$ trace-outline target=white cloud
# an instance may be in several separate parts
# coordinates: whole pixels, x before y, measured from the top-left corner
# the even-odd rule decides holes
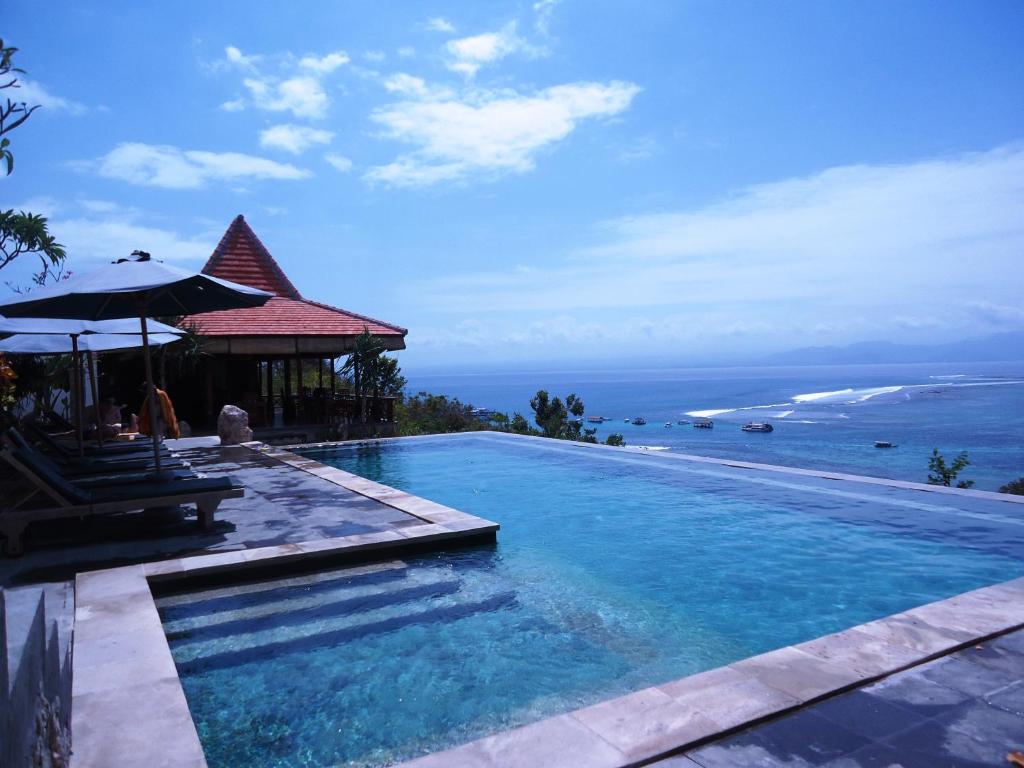
[[[397,52],[398,56],[402,58],[410,58],[416,56],[416,51],[414,47],[410,46],[403,46],[399,48],[398,47]]]
[[[263,130],[260,134],[260,145],[264,147],[280,149],[297,155],[314,145],[330,144],[334,134],[329,131],[291,124],[281,124]]]
[[[343,51],[336,51],[320,57],[308,55],[300,59],[299,66],[321,75],[331,73],[341,66],[350,62],[350,57]]]
[[[256,55],[246,55],[238,48],[234,46],[227,46],[225,49],[225,60],[227,64],[246,70],[254,70],[256,65],[262,58]]]
[[[289,111],[296,117],[313,118],[320,118],[324,116],[328,103],[328,98],[319,80],[312,76],[298,76],[279,81],[267,78],[245,78],[242,83],[249,91],[253,104],[258,108],[269,111]]]
[[[517,25],[514,20],[498,31],[485,33],[446,42],[446,49],[450,57],[447,63],[448,69],[472,78],[483,65],[494,62],[516,51],[528,51],[532,50],[528,44],[515,33]]]
[[[24,102],[30,107],[37,105],[41,106],[44,110],[65,111],[76,116],[85,113],[88,108],[85,104],[58,96],[49,92],[40,82],[19,78],[17,87],[5,91],[6,98],[16,103]]]
[[[562,0],[539,0],[532,5],[535,13],[535,28],[542,34],[547,36],[550,32],[550,23],[555,9]]]
[[[422,100],[438,100],[455,98],[455,91],[441,86],[429,85],[421,78],[404,73],[397,73],[384,80],[384,86],[387,91]]]
[[[183,150],[174,146],[136,143],[122,143],[101,158],[85,165],[90,169],[94,169],[102,176],[141,185],[178,189],[202,188],[208,181],[231,181],[261,179],[290,180],[312,176],[308,170],[258,157],[234,152],[219,153],[195,150]]]
[[[244,99],[234,99],[222,103],[219,108],[224,111],[233,112],[243,111],[245,108],[245,103]]]
[[[425,28],[429,31],[444,33],[449,34],[454,33],[456,30],[455,26],[449,21],[442,17],[431,17],[425,23]]]
[[[408,100],[376,109],[370,117],[383,127],[385,136],[414,146],[414,150],[389,164],[372,168],[366,175],[367,180],[402,186],[428,185],[442,181],[462,179],[479,172],[523,172],[533,168],[535,155],[542,149],[567,137],[583,119],[616,115],[626,109],[640,89],[634,84],[616,81],[609,83],[574,83],[547,88],[531,96],[480,91],[463,100],[457,100],[449,92],[437,97],[422,81],[410,76],[397,76],[385,84],[391,90],[426,100]]]
[[[378,64],[383,62],[388,58],[385,52],[377,50],[370,50],[372,51],[367,51],[363,54],[363,58],[374,64]]]
[[[1024,146],[1014,146],[900,165],[837,166],[809,176],[752,186],[716,204],[688,210],[634,215],[604,223],[598,233],[605,241],[550,260],[553,266],[451,275],[417,284],[407,298],[440,312],[494,317],[507,312],[510,328],[534,319],[567,312],[602,325],[611,340],[632,315],[650,322],[655,346],[678,343],[713,351],[716,340],[739,335],[777,348],[898,336],[927,341],[938,330],[963,334],[1024,327],[1016,276],[1024,246]]]
[[[325,156],[325,160],[338,171],[345,173],[349,172],[353,167],[353,162],[348,158],[338,154],[330,153]]]

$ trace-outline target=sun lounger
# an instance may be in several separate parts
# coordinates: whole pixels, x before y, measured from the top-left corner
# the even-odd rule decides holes
[[[45,457],[55,464],[61,474],[69,479],[124,472],[140,472],[153,471],[155,467],[152,458],[144,454],[113,455],[105,457],[67,457],[61,454],[52,453]],[[33,447],[14,426],[4,431],[2,439],[4,444],[14,449],[46,455]],[[185,469],[190,466],[189,462],[176,458],[171,454],[162,460],[162,467],[168,469]]]
[[[21,554],[24,530],[29,524],[40,521],[142,510],[152,508],[196,504],[200,524],[204,530],[212,526],[216,509],[223,499],[242,497],[245,490],[230,477],[150,479],[143,483],[122,484],[95,488],[86,488],[70,481],[40,465],[17,449],[7,449],[1,453],[8,462],[52,502],[48,507],[27,509],[23,507],[28,498],[0,513],[0,534],[6,537],[4,552],[9,555]]]
[[[129,443],[117,443],[105,444],[102,448],[98,446],[89,446],[84,451],[84,457],[103,457],[126,456],[134,454],[152,454],[153,448],[151,441],[133,441]],[[70,458],[79,457],[77,448],[62,443],[35,422],[30,421],[25,424],[33,436],[46,446],[48,450],[60,455]],[[169,456],[170,452],[165,446],[161,446],[162,453]]]
[[[122,468],[118,462],[99,463],[93,467],[93,471],[87,474],[70,475],[60,466],[45,455],[27,445],[17,445],[13,435],[4,435],[5,448],[0,451],[0,458],[12,450],[18,450],[30,469],[37,475],[56,475],[80,487],[93,489],[108,485],[119,485],[148,482],[154,477],[153,468]],[[178,467],[161,472],[160,480],[198,477],[191,469]]]

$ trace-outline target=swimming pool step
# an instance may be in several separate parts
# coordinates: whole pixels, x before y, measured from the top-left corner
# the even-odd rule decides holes
[[[411,578],[396,583],[335,590],[331,592],[297,596],[239,609],[224,611],[165,622],[164,629],[169,640],[193,640],[201,638],[224,637],[271,629],[291,624],[303,624],[340,615],[353,616],[393,605],[455,593],[461,587],[457,578],[427,580]]]
[[[405,603],[392,604],[373,610],[351,615],[342,615],[310,622],[287,624],[271,628],[254,630],[239,625],[236,633],[227,636],[193,640],[182,639],[171,642],[172,653],[181,674],[187,674],[197,670],[235,666],[258,659],[263,660],[278,655],[318,648],[336,646],[372,635],[396,631],[411,625],[447,622],[516,605],[516,596],[514,591],[481,592],[457,592],[436,596],[426,600],[426,606],[413,610]]]
[[[351,590],[355,596],[364,587],[404,580],[408,574],[408,567],[403,561],[391,561],[373,565],[264,582],[251,583],[157,598],[155,602],[164,623],[255,607],[268,603],[343,590]]]

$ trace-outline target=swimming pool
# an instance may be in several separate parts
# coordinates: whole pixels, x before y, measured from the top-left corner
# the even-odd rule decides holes
[[[1005,502],[840,481],[499,435],[461,435],[302,451],[303,455],[503,524],[498,544],[280,580],[158,599],[165,628],[210,765],[303,766],[386,764],[840,629],[1022,574],[1023,507]]]

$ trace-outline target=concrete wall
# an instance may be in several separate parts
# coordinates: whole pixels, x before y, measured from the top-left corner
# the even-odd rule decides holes
[[[70,758],[71,647],[68,626],[57,617],[47,618],[47,588],[23,588],[15,590],[0,590],[0,693],[0,731],[4,735],[0,747],[0,766],[24,766],[34,768],[67,768]],[[64,592],[59,586],[50,593],[51,603],[63,600]]]

